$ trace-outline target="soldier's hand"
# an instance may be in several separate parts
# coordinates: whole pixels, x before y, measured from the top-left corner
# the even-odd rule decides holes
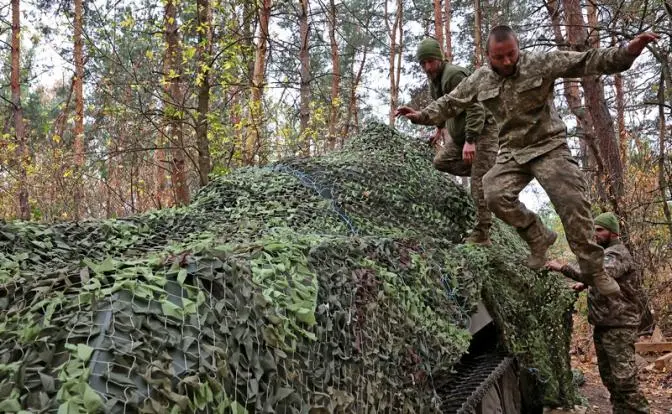
[[[546,262],[545,266],[548,270],[560,272],[565,263],[560,262],[559,260],[554,259]]]
[[[629,54],[633,56],[639,56],[645,47],[650,43],[656,41],[660,38],[660,35],[650,32],[646,32],[638,35],[632,40],[627,44],[626,48]]]
[[[420,119],[420,111],[417,111],[407,106],[402,106],[397,109],[395,113],[395,117],[403,116],[410,120],[412,122],[414,122]]]
[[[465,142],[462,153],[462,157],[466,164],[472,164],[473,161],[476,153],[476,148],[475,144],[471,143]]]
[[[442,137],[443,135],[443,131],[441,128],[437,128],[434,134],[430,137],[429,144],[432,147],[436,147],[436,146]]]
[[[574,291],[579,292],[580,292],[586,289],[586,285],[582,283],[575,283],[571,286]]]

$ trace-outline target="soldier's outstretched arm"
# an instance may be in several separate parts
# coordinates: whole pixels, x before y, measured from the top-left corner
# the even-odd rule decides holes
[[[442,96],[423,109],[419,114],[419,121],[415,123],[430,125],[440,125],[450,118],[457,116],[462,110],[473,111],[482,111],[483,109],[476,99],[478,91],[475,80],[478,70],[465,79],[452,91],[448,94]]]
[[[559,272],[563,274],[563,275],[580,283],[586,283],[586,278],[584,278],[581,272],[576,264],[565,263],[558,260],[554,259],[549,261],[544,265],[549,270]]]
[[[646,45],[658,39],[659,35],[652,33],[643,33],[637,36],[624,47],[616,47],[592,49],[585,52],[559,51],[550,52],[544,62],[550,72],[554,78],[563,77],[573,78],[593,75],[610,74],[621,72],[628,69],[643,50]]]
[[[577,282],[586,284],[587,282],[586,278],[585,278],[576,264],[568,264],[563,265],[560,271],[563,275]]]

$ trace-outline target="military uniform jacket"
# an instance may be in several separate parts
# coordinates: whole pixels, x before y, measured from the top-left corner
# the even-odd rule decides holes
[[[420,119],[416,123],[430,125],[439,125],[447,119],[455,116],[474,103],[481,103],[494,116],[499,132],[500,153],[497,162],[504,162],[514,158],[519,164],[523,164],[558,147],[566,142],[566,128],[553,105],[554,83],[557,78],[572,78],[593,75],[618,73],[629,68],[637,57],[629,54],[625,48],[613,47],[604,49],[595,49],[585,52],[557,51],[542,53],[521,51],[515,73],[507,77],[500,76],[489,65],[481,67],[461,83],[450,93],[441,97],[421,111]]]
[[[465,142],[475,143],[480,136],[484,128],[484,124],[486,117],[484,109],[481,105],[471,105],[468,111],[460,109],[458,115],[445,121],[445,127],[453,140],[458,146],[462,146]],[[429,89],[431,97],[435,100],[455,89],[460,82],[469,76],[469,72],[464,68],[443,61],[441,76],[429,81]],[[441,123],[436,126],[443,127]]]
[[[589,287],[588,298],[588,321],[595,326],[610,327],[627,327],[638,328],[640,323],[644,308],[642,303],[641,284],[641,273],[628,250],[617,238],[605,249],[604,264],[607,274],[615,279],[620,286],[621,294],[612,296],[601,295],[595,287]],[[580,282],[587,283],[575,265],[564,265],[561,271],[564,275]]]

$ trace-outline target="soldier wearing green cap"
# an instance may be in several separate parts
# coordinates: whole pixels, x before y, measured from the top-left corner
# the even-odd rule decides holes
[[[463,110],[455,117],[438,124],[437,129],[430,142],[434,146],[442,137],[449,135],[443,147],[438,150],[433,162],[436,169],[458,176],[471,176],[471,194],[477,209],[477,218],[474,228],[465,242],[482,245],[490,245],[489,232],[492,221],[492,214],[487,208],[484,195],[482,180],[484,176],[494,163],[498,151],[496,123],[492,117],[480,104],[474,104]],[[437,99],[453,90],[469,73],[465,68],[448,63],[445,59],[439,43],[431,38],[425,38],[417,47],[416,57],[428,77],[430,94],[433,99]]]
[[[597,243],[605,249],[605,270],[619,283],[621,295],[603,296],[595,287],[589,287],[588,296],[588,320],[594,327],[593,335],[600,375],[604,384],[609,391],[614,413],[649,413],[648,402],[637,386],[637,366],[635,362],[635,344],[644,309],[641,299],[641,274],[629,251],[619,239],[620,227],[618,219],[612,212],[599,214],[594,220],[595,226],[594,236]],[[579,292],[586,288],[586,279],[576,264],[565,264],[557,260],[551,260],[545,264],[548,269],[559,272],[568,277],[579,282],[572,287]]]

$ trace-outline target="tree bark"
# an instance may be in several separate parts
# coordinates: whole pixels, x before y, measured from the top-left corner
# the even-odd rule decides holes
[[[208,117],[210,98],[210,71],[212,55],[213,32],[212,25],[212,13],[210,5],[210,0],[197,0],[198,15],[199,61],[199,72],[197,77],[198,97],[198,102],[196,132],[196,137],[198,153],[199,185],[202,187],[208,184],[209,179],[208,175],[211,170],[211,160],[208,135]]]
[[[435,38],[438,42],[442,49],[444,45],[443,32],[443,21],[442,13],[441,0],[433,0],[434,20]]]
[[[354,128],[355,132],[359,132],[359,127],[357,115],[358,114],[357,91],[358,86],[361,80],[366,61],[368,50],[367,46],[364,46],[362,57],[359,67],[356,73],[354,73],[354,62],[353,65],[353,71],[352,75],[353,79],[349,93],[349,97],[348,108],[345,121],[340,135],[341,137],[340,145],[342,148],[345,138],[349,136],[351,126],[354,118]]]
[[[300,0],[299,30],[300,38],[300,48],[299,52],[300,70],[300,96],[299,113],[302,156],[310,156],[312,132],[310,130],[310,104],[311,98],[310,81],[310,65],[309,46],[310,28],[308,20],[309,9],[308,0]]]
[[[327,145],[330,150],[334,149],[336,141],[336,132],[341,104],[340,93],[340,84],[341,80],[340,61],[338,46],[335,33],[335,28],[337,23],[336,18],[336,6],[334,0],[330,0],[330,6],[328,23],[329,25],[329,34],[331,51],[332,69],[331,95],[330,104],[330,112],[328,130],[328,136]]]
[[[616,214],[620,214],[619,200],[623,193],[623,167],[613,125],[613,121],[609,112],[604,93],[604,86],[602,80],[596,76],[582,77],[581,83],[584,90],[587,111],[591,114],[595,137],[600,137],[595,140],[598,150],[595,155],[597,159],[602,161],[603,168],[597,176],[598,194],[602,201],[610,204]],[[590,42],[584,29],[584,22],[579,0],[564,0],[567,23],[567,30],[569,43],[574,50],[583,51],[587,49]]]
[[[246,138],[245,149],[245,163],[252,166],[255,162],[255,158],[259,151],[262,145],[261,131],[263,130],[263,104],[262,100],[265,81],[266,58],[268,47],[269,28],[272,0],[263,0],[262,7],[258,10],[259,28],[259,35],[255,50],[255,57],[252,80],[250,112],[251,118],[250,132]]]
[[[669,191],[665,173],[665,160],[666,156],[665,145],[666,132],[665,115],[665,79],[663,71],[661,72],[657,96],[658,100],[659,118],[659,145],[658,168],[658,183],[663,209],[667,224],[670,239],[672,239],[672,214],[668,205]]]
[[[444,54],[447,62],[452,63],[453,59],[452,46],[452,38],[451,27],[452,11],[451,0],[444,0],[444,20],[445,42],[445,50]]]
[[[10,82],[12,106],[15,133],[17,146],[16,151],[16,162],[18,166],[18,215],[21,220],[30,220],[30,210],[28,192],[27,172],[26,168],[29,162],[29,156],[27,152],[27,147],[25,129],[21,99],[21,81],[20,77],[21,63],[20,59],[21,51],[21,38],[20,34],[21,30],[20,15],[20,0],[12,0],[11,4],[12,10],[11,57],[11,71]]]
[[[622,75],[618,74],[614,76],[616,106],[617,114],[617,124],[619,139],[620,152],[622,161],[624,165],[627,163],[628,156],[627,133],[625,122],[625,102],[623,84],[623,79]]]
[[[395,105],[395,111],[398,106],[400,87],[400,83],[402,64],[402,57],[404,50],[404,45],[403,38],[404,40],[403,21],[403,0],[397,0],[397,4],[396,17],[399,36],[399,40],[397,44],[398,51],[397,52],[396,74]]]
[[[400,72],[400,67],[397,67],[397,61],[401,61],[403,34],[402,20],[403,14],[403,4],[402,0],[397,0],[394,22],[390,24],[387,2],[385,2],[385,20],[390,41],[389,67],[390,85],[390,109],[388,121],[390,126],[394,126],[395,117],[395,113],[398,106],[399,88],[399,82],[398,75]],[[397,44],[397,34],[399,34],[399,41]]]
[[[82,207],[82,190],[83,186],[82,177],[84,162],[84,123],[83,82],[84,72],[82,35],[83,29],[83,0],[75,0],[74,3],[75,14],[74,19],[74,53],[75,75],[74,89],[75,99],[74,140],[74,150],[75,156],[74,163],[75,177],[76,181],[74,191],[74,206],[73,211],[75,220],[79,220]]]
[[[594,2],[589,0],[586,4],[587,13],[589,29],[588,38],[588,44],[590,48],[600,48],[599,25],[597,12],[597,8]]]
[[[614,77],[615,95],[617,119],[617,125],[619,145],[622,163],[627,166],[628,154],[627,132],[625,122],[625,98],[624,93],[623,78],[621,74],[616,74]],[[615,45],[616,41],[614,36],[612,40]]]
[[[184,108],[184,94],[182,86],[182,53],[177,22],[177,15],[176,0],[166,0],[164,15],[166,50],[164,61],[164,76],[166,76],[167,100],[165,107],[166,127],[166,135],[172,148],[171,153],[172,157],[171,164],[171,179],[175,196],[176,205],[185,205],[189,203],[190,196],[186,178],[185,148],[184,141],[182,115]]]
[[[482,19],[481,0],[474,0],[474,10],[475,14],[474,19],[474,44],[475,48],[474,59],[474,66],[477,68],[481,68],[483,61],[483,50],[481,36],[482,23]]]

